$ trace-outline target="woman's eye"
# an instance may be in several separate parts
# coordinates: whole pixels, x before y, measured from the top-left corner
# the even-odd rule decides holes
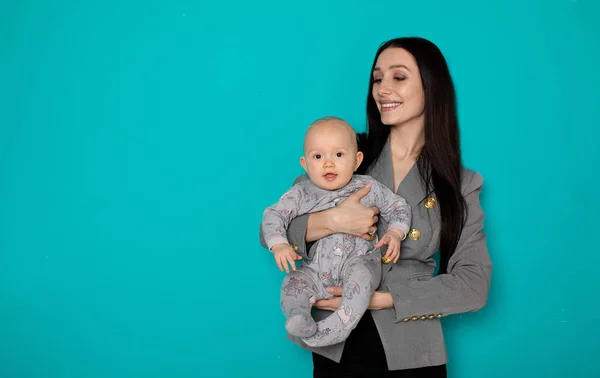
[[[398,81],[402,81],[406,79],[406,77],[404,76],[399,76],[395,77],[395,80]]]
[[[376,82],[377,84],[381,82],[381,79],[375,78],[373,80],[374,85]]]

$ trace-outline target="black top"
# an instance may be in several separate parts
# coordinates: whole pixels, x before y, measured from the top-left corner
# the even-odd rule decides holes
[[[351,333],[346,342],[341,360],[339,364],[323,356],[313,353],[314,378],[348,377],[365,378],[385,377],[394,378],[447,378],[446,365],[402,370],[388,371],[385,353],[376,326],[369,310],[367,310],[355,329]]]
[[[366,311],[356,327],[350,334],[345,344],[343,353],[340,364],[320,355],[313,353],[313,359],[315,372],[332,373],[341,374],[345,372],[372,374],[379,372],[387,371],[387,364],[384,350],[376,327],[372,317],[370,311]]]

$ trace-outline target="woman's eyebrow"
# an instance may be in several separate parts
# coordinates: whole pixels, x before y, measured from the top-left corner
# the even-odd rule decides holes
[[[400,64],[396,64],[389,66],[389,69],[403,68],[410,72],[410,70],[407,66]],[[382,70],[378,67],[375,67],[373,70],[373,72],[377,71],[381,71]]]

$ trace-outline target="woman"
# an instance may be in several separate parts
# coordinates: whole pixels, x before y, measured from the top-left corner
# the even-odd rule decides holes
[[[372,68],[367,101],[368,132],[359,136],[361,149],[365,157],[359,173],[371,175],[407,200],[411,206],[413,219],[409,235],[402,243],[400,260],[382,265],[382,283],[371,299],[370,308],[345,343],[323,348],[308,348],[299,340],[293,340],[313,352],[314,377],[445,377],[447,360],[440,320],[444,316],[480,309],[486,303],[491,273],[491,265],[482,228],[484,218],[479,199],[483,181],[481,175],[462,167],[454,87],[445,59],[436,45],[422,38],[400,38],[386,42],[377,51]],[[377,226],[377,209],[365,207],[359,201],[369,190],[364,188],[333,209],[296,218],[289,227],[288,238],[302,256],[311,258],[310,243],[329,234],[338,232],[356,235],[372,241],[376,232],[381,237],[386,225]],[[323,319],[339,306],[340,298],[316,301],[315,320]],[[438,250],[440,254],[439,273],[434,277],[435,262],[432,257]],[[341,295],[341,288],[332,288],[332,294]]]

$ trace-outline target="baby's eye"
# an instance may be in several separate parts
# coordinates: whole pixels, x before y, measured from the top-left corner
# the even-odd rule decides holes
[[[336,155],[338,156],[336,157],[342,157],[343,155],[343,153],[342,152],[338,152]]]
[[[322,155],[321,154],[318,154],[314,155],[314,158],[318,160],[319,159],[321,159]]]

